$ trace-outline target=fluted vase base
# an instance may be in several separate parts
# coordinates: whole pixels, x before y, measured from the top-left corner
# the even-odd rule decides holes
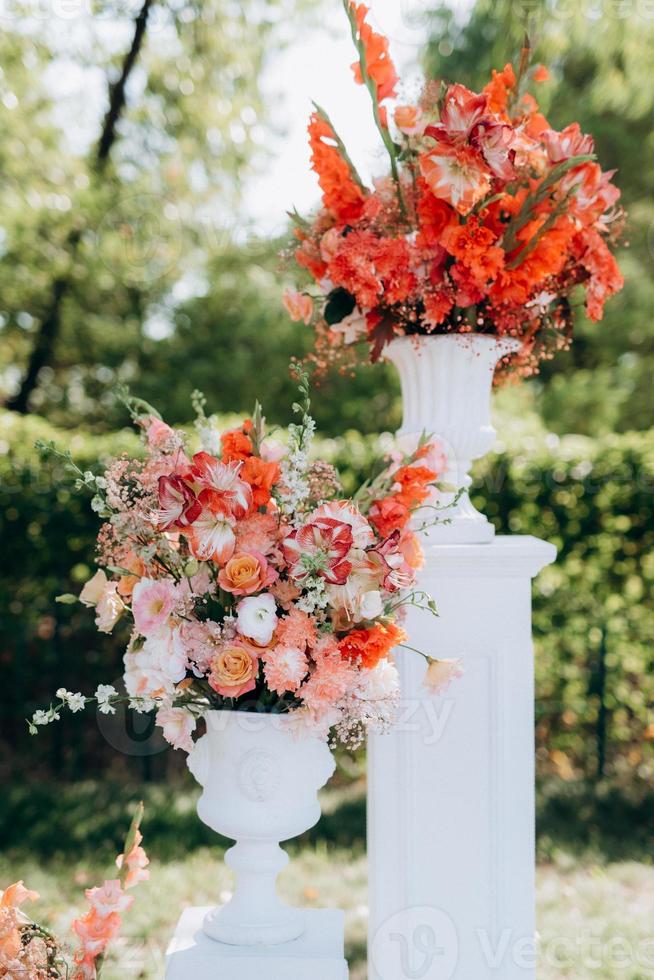
[[[496,432],[491,423],[490,403],[494,371],[500,360],[520,348],[520,342],[513,338],[474,334],[450,334],[395,338],[385,350],[385,358],[396,366],[400,377],[403,402],[403,422],[398,434],[400,443],[408,452],[415,448],[420,437],[426,435],[439,444],[445,459],[439,479],[445,488],[434,494],[427,507],[418,511],[415,518],[415,528],[420,531],[426,545],[491,543],[495,533],[492,524],[474,507],[469,497],[472,463],[487,453],[495,441]]]

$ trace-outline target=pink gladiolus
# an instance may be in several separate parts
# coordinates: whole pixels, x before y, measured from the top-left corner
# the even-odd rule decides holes
[[[101,916],[107,916],[113,913],[121,913],[128,910],[134,902],[134,897],[125,894],[118,879],[104,881],[103,886],[88,889],[84,892],[91,907],[97,911]]]
[[[125,887],[130,888],[142,881],[149,880],[149,870],[146,871],[149,860],[144,849],[140,846],[143,838],[141,832],[137,829],[135,833],[134,843],[130,851],[127,855],[119,855],[116,860],[116,865],[121,871],[125,865],[127,872],[125,880]]]
[[[19,880],[5,889],[0,898],[0,908],[17,908],[26,901],[33,901],[39,899],[39,893],[35,891],[27,889],[24,885],[23,880]]]
[[[72,928],[79,938],[85,954],[95,957],[104,950],[110,941],[119,931],[121,924],[121,916],[116,912],[112,912],[108,915],[103,915],[94,907],[83,917],[73,921]]]

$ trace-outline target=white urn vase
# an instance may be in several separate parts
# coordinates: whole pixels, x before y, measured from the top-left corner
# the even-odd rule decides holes
[[[225,855],[226,864],[235,872],[236,881],[233,896],[227,904],[211,910],[204,919],[203,931],[214,940],[237,946],[276,945],[297,939],[305,930],[303,911],[286,906],[276,894],[276,877],[290,860],[279,844],[302,833],[316,824],[321,814],[317,794],[334,772],[335,763],[326,741],[293,733],[288,715],[213,710],[206,717],[207,731],[198,741],[188,758],[188,767],[203,789],[197,808],[201,820],[218,833],[237,842]]]
[[[471,503],[468,491],[472,481],[470,471],[473,461],[484,456],[495,442],[496,432],[492,425],[490,409],[492,383],[495,369],[501,359],[520,348],[520,342],[513,338],[500,338],[478,334],[450,334],[396,338],[385,349],[385,358],[394,364],[400,375],[403,405],[403,422],[398,434],[401,443],[413,449],[422,432],[437,439],[447,457],[447,467],[439,480],[461,492],[457,500],[456,492],[440,492],[433,502],[448,508],[441,513],[426,509],[418,512],[418,526],[429,524],[437,516],[442,522],[423,531],[427,544],[471,543],[476,544],[490,542],[494,536],[494,527]]]

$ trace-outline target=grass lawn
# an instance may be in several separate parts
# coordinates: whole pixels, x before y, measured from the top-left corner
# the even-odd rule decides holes
[[[654,867],[634,862],[623,862],[604,866],[571,862],[560,865],[540,865],[538,879],[538,925],[541,944],[540,980],[566,978],[602,980],[643,980],[654,977]],[[114,943],[112,956],[103,973],[104,980],[162,980],[164,951],[181,908],[189,904],[210,904],[229,893],[230,877],[213,850],[200,848],[183,861],[152,861],[151,878],[134,892],[137,900],[127,918],[123,935]],[[352,980],[366,980],[365,945],[367,919],[366,864],[363,854],[340,849],[314,847],[300,852],[280,880],[284,895],[289,901],[312,907],[336,905],[346,909],[347,951]],[[26,859],[17,865],[0,859],[0,880],[7,882],[20,875],[42,894],[37,908],[43,920],[64,933],[80,905],[81,889],[101,880],[106,868],[84,861],[48,863]]]
[[[541,950],[538,980],[618,980],[647,980],[654,977],[654,866],[647,862],[652,850],[619,850],[610,834],[603,855],[598,834],[586,834],[584,847],[576,851],[561,841],[553,817],[541,853],[538,874],[538,926]],[[58,790],[48,810],[43,810],[44,800],[36,789],[0,804],[0,819],[10,844],[0,859],[0,888],[19,877],[42,894],[34,908],[40,921],[65,935],[74,915],[84,906],[83,889],[111,876],[112,837],[127,823],[125,798],[101,784]],[[145,843],[151,855],[151,879],[134,890],[136,900],[103,974],[104,980],[162,980],[164,951],[181,909],[189,904],[208,905],[225,898],[231,886],[231,875],[221,862],[222,847],[208,847],[193,811],[195,796],[191,791],[176,793],[155,785],[146,791]],[[364,980],[367,918],[366,861],[363,837],[364,785],[357,778],[325,793],[325,816],[318,829],[291,848],[294,859],[279,881],[286,900],[309,907],[338,906],[346,910],[347,955],[353,980]],[[23,813],[22,828],[31,826],[34,843],[31,848],[19,844],[18,812]],[[80,830],[80,813],[88,814],[83,834]],[[556,804],[563,814],[568,804]]]

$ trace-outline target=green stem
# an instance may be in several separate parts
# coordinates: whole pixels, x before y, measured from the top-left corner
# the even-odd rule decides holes
[[[407,644],[401,643],[403,644],[398,645],[403,648],[411,651],[419,655],[428,662],[432,659],[426,654],[422,651]]]

